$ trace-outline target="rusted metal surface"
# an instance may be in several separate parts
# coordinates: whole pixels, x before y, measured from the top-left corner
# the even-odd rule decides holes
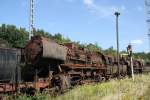
[[[22,89],[27,89],[32,88],[36,90],[45,89],[49,87],[51,87],[49,82],[50,82],[47,78],[43,79],[45,78],[39,78],[38,81],[34,82],[26,82],[18,84],[18,88],[21,90]],[[17,89],[14,83],[0,83],[0,93],[15,92],[17,91]]]
[[[19,49],[5,48],[0,48],[0,92],[4,92],[2,93],[9,92],[13,92],[18,89],[17,85],[20,83],[21,79],[20,79],[21,77],[19,65],[20,63],[21,51]]]
[[[65,67],[72,68],[76,69],[74,68],[79,69],[99,69],[103,70],[107,68],[100,66],[87,65],[85,66],[86,65],[74,64],[61,64],[61,67]]]
[[[15,92],[16,91],[15,84],[9,83],[1,83],[0,86],[0,93]]]
[[[25,51],[26,61],[33,64],[34,63],[40,62],[38,61],[42,59],[44,58],[51,59],[62,60],[62,61],[66,60],[67,50],[67,48],[63,46],[58,44],[54,41],[50,40],[50,39],[39,36],[36,36],[32,38],[30,42],[29,40],[29,42],[25,48]]]
[[[60,45],[53,41],[50,41],[49,39],[42,37],[42,41],[41,39],[43,47],[43,57],[45,58],[49,58],[61,60],[66,60],[67,50],[67,48],[61,45]]]
[[[25,59],[27,63],[32,63],[32,64],[36,63],[39,58],[39,57],[43,57],[41,56],[42,50],[42,45],[39,38],[33,37],[31,41],[28,41],[30,42],[26,45],[25,50]]]

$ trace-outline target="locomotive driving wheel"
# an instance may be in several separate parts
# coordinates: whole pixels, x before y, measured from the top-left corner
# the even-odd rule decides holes
[[[64,74],[62,74],[54,76],[53,82],[52,82],[54,87],[56,88],[56,92],[61,92],[62,93],[71,88],[70,79],[68,75]]]

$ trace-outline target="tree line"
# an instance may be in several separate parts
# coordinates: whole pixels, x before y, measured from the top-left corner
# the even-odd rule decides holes
[[[29,33],[26,29],[21,27],[19,28],[18,28],[14,25],[10,25],[2,24],[0,27],[0,46],[6,45],[5,46],[14,48],[19,47],[24,48],[28,40],[29,34]],[[54,40],[58,43],[60,44],[67,43],[69,42],[74,43],[79,46],[88,48],[91,51],[95,51],[102,52],[107,55],[111,55],[115,56],[116,54],[116,50],[112,47],[109,48],[104,50],[105,49],[101,49],[103,48],[101,47],[96,43],[82,44],[78,41],[72,41],[68,38],[64,38],[61,33],[57,33],[53,35],[50,33],[43,31],[45,30],[39,29],[34,29],[33,32],[34,35],[40,35]],[[148,60],[150,60],[150,53],[140,52],[136,53],[133,53],[134,58]],[[126,51],[122,51],[121,53],[127,53]]]

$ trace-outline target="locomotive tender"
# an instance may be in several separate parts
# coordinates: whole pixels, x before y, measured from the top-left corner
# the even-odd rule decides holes
[[[20,50],[16,49],[2,48],[0,48],[0,92],[7,91],[7,92],[14,91],[15,91],[17,87],[17,83],[21,82],[20,81],[20,70],[19,66],[20,58],[21,53]]]
[[[26,64],[24,68],[27,68],[26,71],[23,70],[24,75],[21,76],[21,83],[20,80],[17,89],[24,90],[47,90],[62,91],[66,89],[68,89],[75,85],[80,84],[95,82],[99,82],[118,76],[118,71],[116,58],[112,56],[107,56],[103,54],[100,52],[94,52],[90,51],[86,48],[79,47],[72,43],[66,43],[62,45],[59,44],[54,41],[44,37],[40,36],[34,36],[27,44],[24,50],[24,54],[22,51],[22,55],[24,55],[25,60],[25,64]],[[129,60],[125,59],[123,56],[120,60],[120,75],[123,76],[130,74],[130,65]],[[143,64],[139,61],[138,60],[134,60],[134,66],[135,72],[142,72],[143,66]],[[0,89],[4,88],[5,92],[7,92],[4,86],[0,85]],[[0,68],[4,68],[4,65],[0,63]],[[15,67],[7,65],[11,68]],[[13,86],[10,90],[14,88]],[[8,83],[6,82],[1,82],[4,83]],[[19,75],[20,77],[20,74],[16,74]],[[17,73],[19,72],[18,70]]]

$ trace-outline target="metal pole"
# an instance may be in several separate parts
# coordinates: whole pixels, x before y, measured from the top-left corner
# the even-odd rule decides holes
[[[29,34],[29,41],[33,35],[34,23],[34,0],[30,0],[30,18],[29,31],[30,31]]]
[[[149,45],[149,53],[150,51],[150,29],[149,31],[148,37]]]
[[[129,44],[127,48],[128,55],[130,58],[130,64],[132,77],[132,78],[134,82],[134,73],[133,64],[132,51],[132,45]]]
[[[118,72],[118,76],[120,76],[120,69],[119,65],[120,65],[119,52],[119,37],[118,24],[118,18],[120,14],[119,12],[115,12],[116,20],[116,35],[117,49],[117,62]]]
[[[131,61],[131,66],[132,76],[133,82],[134,80],[134,73],[133,64],[133,60],[131,55],[130,59]]]

